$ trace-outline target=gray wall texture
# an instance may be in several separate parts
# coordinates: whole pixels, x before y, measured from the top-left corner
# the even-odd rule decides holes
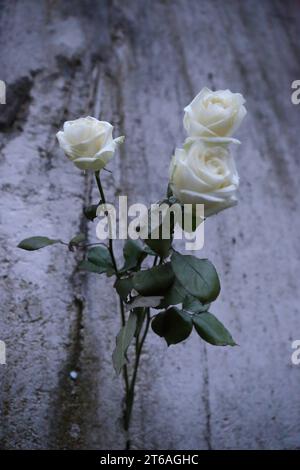
[[[126,143],[103,176],[110,198],[127,193],[131,202],[154,202],[165,192],[169,163],[174,147],[183,141],[182,109],[203,86],[232,89],[243,93],[247,100],[248,115],[238,134],[243,146],[235,149],[241,181],[239,205],[207,221],[205,250],[199,254],[212,259],[220,274],[223,289],[213,311],[227,325],[240,346],[236,348],[218,348],[204,344],[196,335],[176,347],[167,348],[161,339],[152,334],[148,337],[140,371],[132,432],[133,447],[143,449],[300,449],[300,366],[291,365],[291,340],[300,339],[299,245],[300,241],[299,199],[300,107],[291,103],[291,82],[300,78],[299,56],[300,5],[298,1],[146,0],[103,1],[13,0],[0,1],[0,79],[8,83],[7,105],[0,105],[1,253],[1,297],[0,338],[7,344],[7,366],[0,365],[1,447],[9,449],[67,448],[72,449],[123,449],[125,440],[120,426],[122,383],[112,370],[111,355],[119,325],[118,303],[110,280],[77,272],[76,265],[82,254],[71,254],[60,245],[31,254],[15,248],[24,237],[39,233],[68,240],[81,229],[94,241],[96,226],[83,220],[82,208],[97,196],[89,174],[78,171],[60,152],[54,136],[64,121],[88,114],[113,122],[117,135],[126,134]],[[72,369],[78,372],[77,380],[70,379]]]

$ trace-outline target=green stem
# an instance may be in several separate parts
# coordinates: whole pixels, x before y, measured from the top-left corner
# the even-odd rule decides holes
[[[120,276],[117,265],[114,253],[113,245],[113,241],[111,237],[109,237],[109,244],[108,248],[111,256],[112,261],[115,271],[117,277],[119,278]],[[102,204],[106,204],[106,200],[102,186],[100,178],[100,171],[96,171],[95,174],[97,185],[100,195]],[[125,385],[126,396],[128,395],[129,389],[129,384],[128,369],[126,363],[123,367],[123,377]],[[124,305],[122,300],[119,295],[120,310],[122,326],[124,326],[126,321]],[[109,226],[110,226],[110,219],[107,214]],[[108,232],[111,232],[110,228]]]
[[[125,386],[126,395],[125,396],[124,425],[125,432],[128,433],[130,425],[131,418],[135,395],[135,388],[141,355],[144,344],[151,322],[150,309],[146,307],[146,321],[142,337],[140,340],[139,334],[136,338],[135,353],[135,360],[131,380],[129,380],[128,369],[126,363],[123,367],[123,375]],[[100,178],[100,172],[96,170],[95,176],[101,199],[100,203],[105,205],[106,201]],[[120,278],[120,274],[118,270],[113,248],[113,242],[110,236],[108,247],[117,277]],[[124,326],[126,322],[125,310],[123,301],[119,295],[122,326]],[[130,440],[128,437],[126,445],[126,449],[130,449]],[[154,260],[153,267],[158,263],[158,256],[156,256]],[[111,233],[109,213],[107,214],[110,232]],[[163,263],[163,258],[160,258],[159,264]]]
[[[135,387],[140,359],[143,347],[149,328],[151,321],[150,313],[150,309],[148,307],[146,310],[146,315],[147,317],[143,335],[140,342],[139,339],[139,335],[137,335],[135,345],[135,360],[132,378],[129,386],[128,391],[126,398],[125,423],[125,430],[127,431],[129,430],[132,412],[134,402],[135,394]],[[127,450],[130,449],[130,442],[128,439],[127,444]],[[153,266],[155,266],[158,259],[156,256],[154,261]]]
[[[106,204],[106,201],[104,193],[100,179],[100,171],[96,171],[95,174],[95,176],[97,184],[98,189],[100,194],[101,200],[100,202],[104,204]]]
[[[130,384],[126,398],[125,424],[125,430],[127,431],[129,430],[132,412],[134,402],[135,394],[135,388],[138,370],[139,365],[143,347],[151,323],[150,310],[148,307],[146,310],[146,323],[142,337],[140,342],[138,335],[136,339],[135,352],[135,360],[132,378]],[[153,266],[156,266],[159,257],[155,255]],[[130,447],[130,441],[127,441],[127,449],[131,448]]]
[[[138,337],[136,344],[136,355],[133,372],[126,400],[125,428],[128,432],[129,429],[133,406],[135,394],[135,388],[138,370],[139,365],[142,351],[143,347],[149,328],[151,320],[150,314],[150,310],[148,307],[146,310],[146,317],[147,315],[145,328],[140,342],[138,342]]]
[[[97,184],[101,199],[101,203],[105,205],[106,204],[106,200],[102,186],[100,178],[100,171],[95,171],[95,176]],[[109,238],[109,249],[112,261],[117,277],[120,277],[118,270],[113,248],[113,241],[111,237],[111,236]],[[109,228],[110,236],[111,235],[111,226],[109,214],[107,216],[108,220]]]

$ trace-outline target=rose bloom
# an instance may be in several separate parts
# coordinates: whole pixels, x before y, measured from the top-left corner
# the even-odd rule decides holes
[[[63,131],[59,131],[56,135],[60,146],[71,161],[79,168],[83,170],[89,170],[98,171],[105,167],[113,156],[117,146],[124,141],[124,137],[113,139],[112,135],[113,127],[109,122],[104,121],[100,121],[93,117],[88,116],[72,121],[64,122]]]
[[[241,93],[233,93],[229,90],[223,90],[213,91],[205,87],[200,92],[184,110],[185,112],[183,123],[189,137],[201,137],[218,142],[218,140],[227,141],[234,141],[234,139],[229,138],[239,127],[247,112],[244,106],[245,100]]]
[[[199,139],[191,144],[186,144],[183,149],[177,148],[170,167],[170,183],[173,194],[182,204],[204,204],[204,214],[206,218],[222,210],[237,204],[236,192],[239,184],[239,177],[236,169],[234,160],[226,145],[208,145]]]

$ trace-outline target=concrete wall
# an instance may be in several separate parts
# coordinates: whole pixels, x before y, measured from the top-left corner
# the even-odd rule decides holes
[[[61,448],[122,449],[125,441],[120,426],[122,386],[111,365],[111,355],[119,326],[118,305],[110,279],[77,273],[76,265],[82,254],[73,255],[59,245],[32,254],[16,249],[18,240],[37,233],[68,239],[83,229],[92,241],[95,237],[95,225],[85,222],[81,210],[95,196],[91,176],[79,171],[60,153],[54,135],[65,120],[89,114],[111,121],[116,126],[116,135],[125,134],[128,140],[103,176],[110,198],[127,193],[131,202],[155,202],[166,188],[170,155],[183,140],[182,109],[202,87],[229,88],[243,93],[247,100],[248,115],[238,135],[243,145],[234,149],[241,180],[240,205],[208,220],[204,256],[212,259],[220,274],[223,289],[213,311],[228,326],[240,348],[218,348],[204,344],[194,333],[185,343],[169,348],[154,333],[148,336],[138,383],[132,435],[134,449],[165,449],[300,448],[300,367],[291,365],[291,340],[300,339],[299,242],[299,128],[300,106],[291,105],[291,81],[300,79],[299,52],[300,3],[295,1],[182,0],[98,1],[13,0],[0,2],[0,79],[8,83],[7,105],[0,105],[1,253],[1,297],[0,338],[7,344],[7,366],[0,365],[1,448],[16,449]],[[71,370],[78,371],[77,381],[70,378]]]

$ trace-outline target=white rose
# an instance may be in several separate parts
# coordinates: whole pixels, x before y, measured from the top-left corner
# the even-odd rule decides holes
[[[83,170],[90,170],[99,171],[106,165],[113,156],[117,146],[124,141],[124,137],[113,139],[112,135],[113,127],[109,122],[104,121],[100,121],[95,118],[89,116],[70,121],[64,122],[63,131],[59,131],[56,135],[60,146],[65,153],[76,166]]]
[[[205,217],[212,215],[226,208],[233,206],[237,203],[236,193],[239,183],[239,179],[234,160],[227,147],[223,145],[207,145],[199,139],[190,145],[186,145],[184,149],[176,149],[170,168],[170,183],[174,196],[183,204],[204,204],[204,211]]]
[[[212,91],[205,87],[200,92],[186,108],[184,108],[185,113],[183,123],[187,132],[190,137],[202,137],[214,141],[234,141],[229,138],[239,127],[247,112],[244,106],[245,100],[240,93],[233,93],[229,90],[224,90]]]

